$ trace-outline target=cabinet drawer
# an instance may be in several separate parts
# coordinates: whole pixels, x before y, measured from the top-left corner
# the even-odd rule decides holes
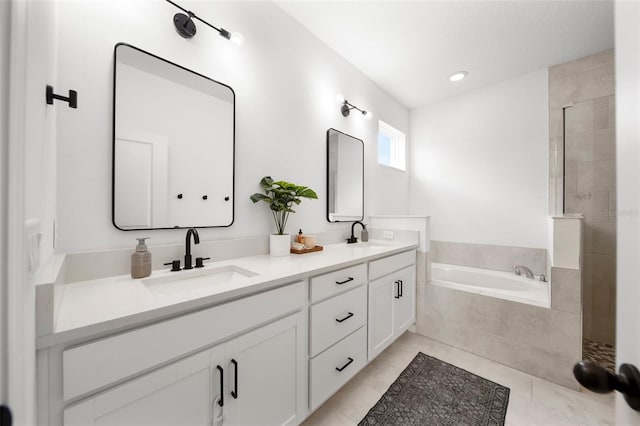
[[[416,260],[416,250],[412,250],[381,259],[369,262],[369,280],[374,280],[380,277],[408,266],[415,264]]]
[[[311,303],[324,299],[333,295],[341,293],[357,286],[363,284],[367,281],[367,271],[365,263],[326,274],[311,278],[310,283],[310,291]]]
[[[120,380],[130,377],[196,350],[209,346],[241,332],[266,323],[275,318],[301,309],[307,293],[304,282],[300,282],[175,318],[68,349],[63,352],[63,397],[65,401]]]
[[[362,286],[334,297],[311,307],[310,312],[310,328],[311,332],[310,341],[310,356],[312,357],[351,333],[366,323],[367,309],[367,299],[366,286]]]
[[[366,365],[366,346],[367,344],[366,327],[363,327],[358,330],[346,338],[317,357],[310,360],[310,407],[312,410],[316,408],[335,392]]]

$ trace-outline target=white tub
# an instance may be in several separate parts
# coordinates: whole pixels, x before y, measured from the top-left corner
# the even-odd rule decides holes
[[[527,278],[523,276],[517,276],[513,273],[433,262],[430,284],[478,294],[542,307],[550,308],[549,283]]]

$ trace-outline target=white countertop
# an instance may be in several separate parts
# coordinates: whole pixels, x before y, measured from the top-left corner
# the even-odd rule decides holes
[[[368,248],[363,244],[342,244],[325,245],[323,251],[305,254],[280,257],[264,255],[209,262],[202,271],[232,265],[254,272],[258,275],[244,278],[238,282],[226,283],[170,295],[153,294],[143,283],[143,279],[133,279],[127,275],[63,284],[63,294],[53,334],[38,337],[37,349],[101,336],[246,296],[319,274],[416,248],[418,243],[394,241],[371,241]],[[151,273],[153,278],[189,273],[164,270]]]

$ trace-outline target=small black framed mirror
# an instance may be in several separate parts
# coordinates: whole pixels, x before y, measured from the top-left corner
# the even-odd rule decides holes
[[[332,128],[326,132],[327,156],[327,221],[332,222],[347,222],[364,219],[364,144],[362,140]]]

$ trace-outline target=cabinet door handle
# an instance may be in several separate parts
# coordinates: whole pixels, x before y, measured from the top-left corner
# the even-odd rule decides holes
[[[349,356],[348,359],[349,361],[341,367],[336,367],[336,370],[339,372],[341,372],[355,360]]]
[[[336,319],[337,322],[341,323],[350,318],[354,316],[355,315],[351,312],[348,312],[348,315],[341,319]]]
[[[400,281],[398,280],[396,280],[395,283],[397,286],[396,291],[396,295],[395,293],[394,298],[399,299],[401,295],[400,292]]]
[[[349,278],[343,281],[338,281],[334,282],[338,285],[341,285],[349,282],[354,280],[354,278],[352,277],[347,277]]]
[[[224,377],[224,371],[222,367],[218,365],[216,368],[220,373],[220,398],[218,401],[219,406],[222,407],[224,406],[224,383],[223,385]]]
[[[238,397],[238,363],[235,359],[231,359],[231,362],[234,366],[234,389],[235,390],[231,391],[231,396],[235,399],[239,398]]]
[[[399,296],[402,297],[403,297],[403,280],[398,280],[399,282]]]

